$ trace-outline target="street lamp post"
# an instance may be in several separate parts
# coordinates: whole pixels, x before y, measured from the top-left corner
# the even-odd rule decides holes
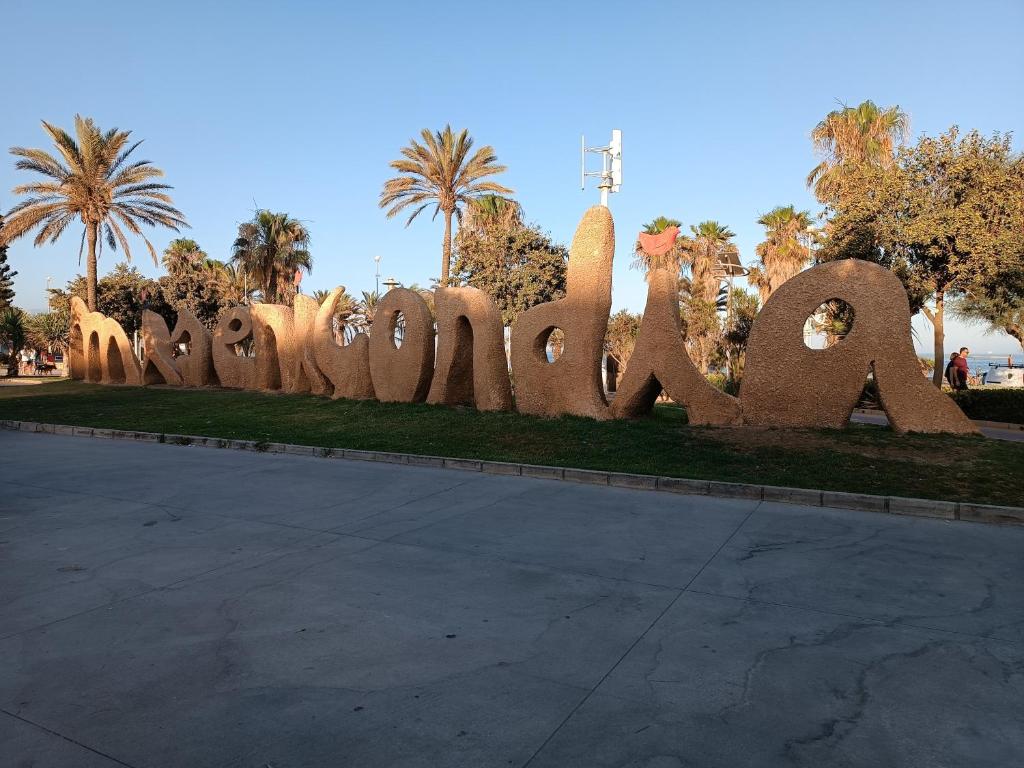
[[[376,270],[375,275],[375,293],[379,296],[380,280],[380,267],[381,255],[376,255],[372,258],[374,258]]]

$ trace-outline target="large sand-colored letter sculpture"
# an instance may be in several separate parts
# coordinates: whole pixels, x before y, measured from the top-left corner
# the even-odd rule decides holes
[[[304,393],[312,391],[317,394],[327,393],[327,383],[312,357],[306,355],[306,337],[312,329],[316,311],[316,304],[312,299],[297,294],[294,308],[281,305],[257,303],[249,307],[251,312],[256,364],[256,388],[269,391],[278,390],[288,393]]]
[[[333,398],[368,399],[375,397],[369,365],[369,337],[363,333],[356,334],[347,345],[338,344],[335,339],[334,316],[338,300],[345,292],[345,288],[341,286],[332,291],[321,305],[316,315],[312,335],[306,343],[311,345],[315,362],[333,387]]]
[[[711,385],[690,360],[683,341],[679,309],[679,280],[677,270],[657,267],[648,273],[648,298],[637,341],[622,379],[618,386],[612,409],[615,417],[630,417],[649,413],[662,389],[675,401],[686,408],[689,423],[697,425],[728,425],[741,423],[741,412],[739,402]]]
[[[776,290],[756,318],[749,339],[739,399],[716,390],[697,370],[686,352],[678,308],[678,269],[666,264],[649,270],[647,303],[635,347],[611,407],[606,400],[600,372],[610,308],[614,228],[609,209],[597,205],[585,212],[570,247],[566,297],[531,308],[519,316],[511,331],[511,356],[516,410],[545,417],[569,414],[599,419],[633,417],[650,411],[662,390],[686,408],[690,424],[842,428],[847,424],[870,372],[877,385],[880,400],[895,431],[977,433],[975,426],[951,400],[922,376],[911,341],[909,300],[897,276],[875,264],[854,260],[818,265],[795,276]],[[182,311],[171,334],[161,316],[145,310],[141,327],[145,350],[141,364],[120,325],[72,297],[68,358],[71,377],[106,384],[220,385],[228,388],[309,392],[343,398],[474,406],[480,410],[508,410],[514,406],[501,315],[493,300],[475,287],[439,288],[434,293],[436,321],[421,294],[400,287],[390,291],[380,300],[369,334],[359,332],[346,345],[338,342],[334,314],[345,288],[339,287],[318,307],[310,297],[297,294],[293,306],[258,304],[225,310],[212,336],[191,313]],[[827,349],[810,349],[802,333],[807,319],[826,301],[845,301],[854,311],[853,329],[837,344]],[[640,236],[641,247],[652,257],[668,257],[679,231],[672,229]],[[563,331],[565,348],[557,359],[549,361],[547,345],[555,328]]]
[[[847,424],[862,391],[869,368],[873,371],[882,405],[895,431],[972,433],[978,431],[952,400],[922,377],[911,341],[911,319],[907,295],[896,275],[875,264],[858,260],[846,260],[815,266],[784,283],[766,303],[756,319],[750,335],[740,396],[746,423],[760,426],[842,428]],[[853,327],[842,341],[829,348],[816,350],[805,345],[803,331],[806,321],[820,305],[838,299],[853,307]]]
[[[178,313],[174,329],[170,336],[170,344],[175,348],[186,347],[187,352],[176,356],[175,361],[185,386],[196,387],[215,385],[219,383],[213,364],[212,349],[212,337],[210,331],[190,312],[183,310]]]
[[[238,351],[238,346],[251,339],[253,334],[252,321],[248,307],[240,306],[223,313],[213,334],[212,353],[215,371],[222,387],[240,389],[250,389],[256,386],[256,358],[241,356]]]
[[[79,297],[72,297],[71,302],[71,325],[70,338],[74,347],[81,339],[80,351],[76,348],[69,355],[72,377],[106,385],[122,384],[139,386],[143,383],[141,367],[130,342],[120,325],[114,320],[98,312],[89,312],[84,302]]]
[[[519,316],[513,326],[511,336],[511,353],[517,409],[525,413],[549,416],[570,414],[603,419],[611,416],[604,395],[601,374],[603,347],[611,304],[612,261],[614,253],[614,227],[610,211],[604,206],[595,206],[586,211],[572,242],[567,273],[567,290],[565,298],[534,307]],[[564,335],[564,350],[556,361],[548,362],[546,346],[554,328],[560,328]]]
[[[484,411],[511,410],[512,398],[501,313],[494,301],[481,290],[470,287],[457,288],[438,288],[434,294],[438,340],[433,380],[427,399],[428,403],[452,405],[470,405]]]
[[[319,306],[313,298],[302,294],[296,294],[293,306],[293,331],[299,353],[298,374],[299,378],[304,378],[308,385],[308,391],[316,395],[330,395],[334,388],[316,362],[312,343]]]
[[[370,333],[370,371],[376,398],[383,402],[421,402],[426,399],[432,379],[435,349],[435,335],[433,321],[429,308],[421,296],[412,290],[401,288],[394,288],[386,294],[377,307]],[[399,328],[399,314],[405,318],[401,331],[401,346],[396,345],[396,332]]]
[[[149,310],[143,310],[141,327],[144,353],[142,364],[142,375],[144,384],[166,384],[174,386],[182,386],[184,381],[174,356],[170,333],[163,317]]]

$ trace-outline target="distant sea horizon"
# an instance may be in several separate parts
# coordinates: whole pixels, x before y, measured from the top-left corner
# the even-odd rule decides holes
[[[1014,365],[1024,365],[1024,356],[1021,352],[989,353],[976,353],[972,351],[968,358],[969,367],[972,372],[976,373],[988,370],[990,362],[1005,365],[1011,358]],[[917,350],[918,357],[923,360],[933,360],[933,354],[921,350]],[[947,349],[946,358],[948,363],[949,356],[956,349]]]

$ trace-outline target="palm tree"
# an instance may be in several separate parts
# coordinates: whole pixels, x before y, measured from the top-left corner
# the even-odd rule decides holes
[[[29,342],[34,346],[52,353],[65,352],[68,347],[69,325],[70,318],[66,314],[59,312],[46,312],[30,316],[27,326]]]
[[[496,154],[491,146],[482,147],[470,156],[473,140],[465,129],[455,134],[447,124],[444,130],[431,133],[427,128],[421,131],[422,145],[414,139],[400,151],[404,158],[390,162],[390,166],[401,174],[385,182],[380,196],[379,207],[387,209],[387,217],[391,218],[411,206],[416,206],[406,221],[406,227],[425,209],[434,204],[434,217],[441,212],[445,220],[440,286],[448,286],[452,246],[452,216],[461,222],[462,207],[475,198],[487,193],[510,194],[512,190],[492,181],[481,181],[486,177],[504,172],[507,167],[497,164]]]
[[[358,330],[352,324],[355,320],[355,326],[359,324],[356,316],[359,310],[359,305],[353,296],[344,290],[339,296],[335,305],[335,310],[331,320],[335,339],[339,343],[348,343]],[[317,305],[321,305],[331,294],[331,290],[317,289],[310,294]]]
[[[235,264],[229,262],[227,263],[211,258],[205,258],[202,264],[202,269],[205,270],[210,280],[217,284],[224,306],[233,306],[251,303],[251,299],[256,287],[249,282],[244,271]]]
[[[373,322],[377,308],[381,300],[381,296],[377,291],[368,292],[363,290],[361,300],[357,303],[358,308],[358,312],[361,317],[361,327],[368,331]]]
[[[694,297],[706,302],[714,303],[720,288],[720,265],[723,260],[732,257],[738,257],[738,247],[731,241],[735,234],[730,228],[710,219],[690,227],[692,236],[685,246],[691,271],[691,292]]]
[[[843,173],[850,167],[865,163],[881,167],[892,165],[894,146],[905,138],[909,130],[909,116],[898,107],[879,108],[874,102],[867,100],[855,107],[844,106],[829,113],[814,129],[811,134],[815,150],[826,157],[807,176],[807,187],[813,187],[818,200],[824,204],[838,199]]]
[[[169,243],[162,256],[162,262],[165,269],[170,273],[189,268],[193,269],[207,266],[208,259],[207,255],[194,240],[186,238],[177,238]]]
[[[26,346],[27,338],[25,315],[21,310],[15,307],[7,307],[0,311],[0,343],[9,350],[8,369],[8,376],[18,376],[18,353]]]
[[[470,231],[484,232],[496,228],[506,229],[524,226],[523,210],[520,204],[511,198],[495,194],[486,194],[472,200],[463,213],[459,232]]]
[[[815,232],[810,211],[797,211],[793,205],[777,207],[759,218],[757,222],[765,228],[765,240],[755,248],[760,261],[751,268],[747,278],[749,283],[758,289],[762,305],[781,285],[801,271],[811,259]]]
[[[48,241],[53,244],[77,217],[84,226],[79,255],[87,245],[87,302],[90,310],[96,310],[97,262],[104,241],[114,251],[120,246],[129,260],[132,254],[124,231],[143,237],[155,264],[158,259],[154,247],[142,234],[140,223],[151,227],[161,225],[177,231],[187,225],[182,213],[173,207],[168,185],[153,182],[164,173],[146,160],[128,160],[141,141],[129,145],[130,131],[102,130],[90,119],[75,115],[75,137],[62,129],[43,121],[43,128],[57,147],[59,158],[41,149],[13,147],[10,153],[20,158],[15,165],[18,169],[39,173],[48,179],[15,187],[14,194],[30,196],[10,209],[1,237],[3,243],[11,242],[39,227],[33,244],[38,247]]]
[[[270,303],[288,301],[294,293],[294,278],[299,271],[312,272],[312,259],[309,249],[309,233],[300,221],[290,218],[287,213],[275,213],[261,208],[255,214],[253,220],[240,225],[237,238],[233,246],[232,262],[239,266],[252,280],[262,293],[263,301]]]

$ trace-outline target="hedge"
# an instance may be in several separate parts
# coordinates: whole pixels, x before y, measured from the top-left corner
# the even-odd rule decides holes
[[[1020,424],[1024,424],[1024,388],[986,388],[984,389],[972,389],[953,393],[953,397],[964,412],[972,419]]]

